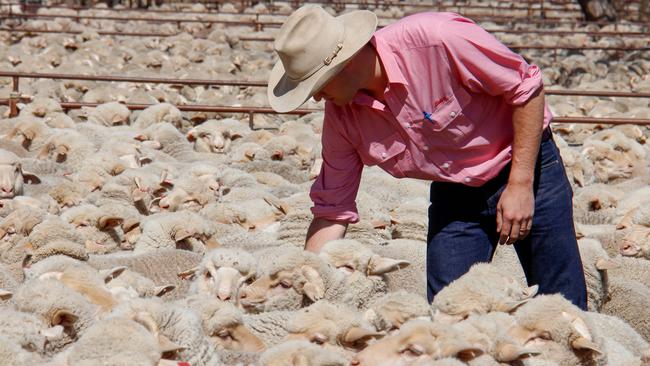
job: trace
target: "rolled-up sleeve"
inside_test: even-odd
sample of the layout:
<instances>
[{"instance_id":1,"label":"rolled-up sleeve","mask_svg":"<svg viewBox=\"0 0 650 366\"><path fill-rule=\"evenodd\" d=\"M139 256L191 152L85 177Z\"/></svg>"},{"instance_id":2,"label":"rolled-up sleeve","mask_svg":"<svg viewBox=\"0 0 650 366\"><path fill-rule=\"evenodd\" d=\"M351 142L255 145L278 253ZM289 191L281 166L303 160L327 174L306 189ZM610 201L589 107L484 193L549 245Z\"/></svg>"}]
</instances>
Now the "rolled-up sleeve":
<instances>
[{"instance_id":1,"label":"rolled-up sleeve","mask_svg":"<svg viewBox=\"0 0 650 366\"><path fill-rule=\"evenodd\" d=\"M335 221L353 223L360 221L355 201L360 182L363 165L357 151L347 138L338 131L335 125L338 121L334 111L326 105L322 136L322 155L323 161L320 173L311 187L310 196L314 204L311 210L315 218L323 218Z\"/></svg>"},{"instance_id":2,"label":"rolled-up sleeve","mask_svg":"<svg viewBox=\"0 0 650 366\"><path fill-rule=\"evenodd\" d=\"M444 48L450 65L450 69L456 71L463 85L473 92L489 94L493 96L502 96L507 103L513 105L525 104L543 84L541 70L535 65L530 65L519 55L515 53L482 28L466 18L458 16L447 21L439 23L437 28L437 35Z\"/></svg>"}]
</instances>

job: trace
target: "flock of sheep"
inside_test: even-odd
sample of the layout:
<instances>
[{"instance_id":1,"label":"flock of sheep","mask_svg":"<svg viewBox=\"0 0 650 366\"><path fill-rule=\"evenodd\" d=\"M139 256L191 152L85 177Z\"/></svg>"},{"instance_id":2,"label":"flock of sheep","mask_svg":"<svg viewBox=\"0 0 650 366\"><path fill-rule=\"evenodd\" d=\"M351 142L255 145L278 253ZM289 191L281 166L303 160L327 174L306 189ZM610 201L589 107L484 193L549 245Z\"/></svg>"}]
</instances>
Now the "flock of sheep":
<instances>
[{"instance_id":1,"label":"flock of sheep","mask_svg":"<svg viewBox=\"0 0 650 366\"><path fill-rule=\"evenodd\" d=\"M349 227L346 239L329 242L318 255L301 249L311 219L309 189L320 168L321 113L296 116L256 115L251 128L247 117L234 113L182 112L174 105L185 104L267 106L264 88L224 86L214 87L36 79L21 79L21 92L27 100L16 118L8 118L8 107L0 106L0 249L0 361L13 365L254 365L334 366L339 365L626 365L647 365L650 361L650 195L646 127L566 124L554 124L555 137L574 188L574 214L588 290L590 312L583 312L559 295L537 295L537 286L527 286L512 247L499 247L492 264L480 264L443 290L430 305L426 300L425 260L429 185L423 181L394 179L375 167L365 169L357 202L362 221ZM22 21L29 28L84 31L79 35L0 32L0 70L73 74L146 76L172 78L265 80L275 58L269 43L239 41L239 35L252 35L251 29L183 22L178 36L154 38L100 36L96 30L177 32L176 25L110 21L61 19ZM556 59L545 53L525 53L544 70L547 89L642 90L650 88L648 52L585 51L562 55ZM547 97L557 116L646 117L648 99ZM559 45L556 36L503 35L502 40L519 44L539 42ZM618 44L629 40L578 35L560 41L575 44ZM59 101L99 103L98 107L64 111ZM142 111L131 111L120 102L152 104ZM9 97L10 80L0 80L0 99ZM76 11L42 8L38 13L74 15ZM203 11L202 5L177 4L178 10ZM92 9L79 14L116 15L108 10ZM401 16L404 9L388 8L377 12ZM247 10L264 14L264 5ZM273 28L258 35L273 36ZM486 28L508 27L485 23Z\"/></svg>"}]
</instances>

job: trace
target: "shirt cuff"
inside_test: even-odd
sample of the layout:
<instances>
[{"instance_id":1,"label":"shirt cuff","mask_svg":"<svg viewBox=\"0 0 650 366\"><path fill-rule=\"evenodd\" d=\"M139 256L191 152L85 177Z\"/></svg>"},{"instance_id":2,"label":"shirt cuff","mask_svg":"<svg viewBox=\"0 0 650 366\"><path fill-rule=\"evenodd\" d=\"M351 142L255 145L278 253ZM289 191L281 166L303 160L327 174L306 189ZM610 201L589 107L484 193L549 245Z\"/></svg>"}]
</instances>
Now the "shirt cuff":
<instances>
[{"instance_id":1,"label":"shirt cuff","mask_svg":"<svg viewBox=\"0 0 650 366\"><path fill-rule=\"evenodd\" d=\"M526 103L543 85L542 73L536 65L530 65L524 75L521 83L516 87L505 93L503 97L508 104L515 105L520 105Z\"/></svg>"},{"instance_id":2,"label":"shirt cuff","mask_svg":"<svg viewBox=\"0 0 650 366\"><path fill-rule=\"evenodd\" d=\"M355 223L359 221L359 217L357 209L355 203L350 205L336 206L330 206L316 205L310 209L315 218L321 218L333 221L351 223Z\"/></svg>"}]
</instances>

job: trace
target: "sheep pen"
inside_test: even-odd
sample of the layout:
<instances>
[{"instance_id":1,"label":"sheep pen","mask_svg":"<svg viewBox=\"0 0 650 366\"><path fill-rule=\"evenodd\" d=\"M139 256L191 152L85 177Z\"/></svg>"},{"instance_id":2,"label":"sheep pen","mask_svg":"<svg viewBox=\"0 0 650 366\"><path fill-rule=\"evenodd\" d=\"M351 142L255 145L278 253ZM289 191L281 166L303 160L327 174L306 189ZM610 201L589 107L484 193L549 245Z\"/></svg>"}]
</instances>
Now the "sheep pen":
<instances>
[{"instance_id":1,"label":"sheep pen","mask_svg":"<svg viewBox=\"0 0 650 366\"><path fill-rule=\"evenodd\" d=\"M650 124L572 123L570 118L650 119L650 89L650 36L640 23L624 19L615 24L556 23L553 31L569 33L559 38L541 22L522 23L519 32L509 32L511 25L479 12L492 7L513 20L540 9L514 6L518 2L470 0L463 12L540 67L547 91L565 91L567 95L547 94L546 101L558 120L551 125L573 192L574 221L587 285L589 311L582 311L559 295L537 295L537 286L529 286L512 246L499 246L492 262L473 266L467 274L450 284L429 304L426 297L427 210L429 206L429 181L393 178L376 166L364 168L356 203L362 220L348 228L345 240L329 241L317 255L302 249L311 218L309 191L322 166L323 103L310 98L301 114L252 113L245 108L269 109L265 89L254 82L267 79L277 58L271 42L279 23L294 10L290 3L220 3L217 11L202 2L156 2L145 12L114 2L87 7L41 6L32 15L18 5L0 6L0 72L49 73L83 78L0 77L0 122L0 363L15 365L288 366L381 365L650 365ZM347 10L371 6L383 26L417 11L462 11L455 0L442 0L437 9L426 2L348 4ZM557 20L579 8L547 3L546 14ZM106 75L179 81L163 82L91 80ZM334 2L323 5L330 14L339 14L345 4ZM611 96L574 93L596 90L611 92ZM218 111L191 106L234 107ZM631 49L623 53L597 47ZM8 31L5 26L35 31ZM615 92L637 93L629 98Z\"/></svg>"}]
</instances>

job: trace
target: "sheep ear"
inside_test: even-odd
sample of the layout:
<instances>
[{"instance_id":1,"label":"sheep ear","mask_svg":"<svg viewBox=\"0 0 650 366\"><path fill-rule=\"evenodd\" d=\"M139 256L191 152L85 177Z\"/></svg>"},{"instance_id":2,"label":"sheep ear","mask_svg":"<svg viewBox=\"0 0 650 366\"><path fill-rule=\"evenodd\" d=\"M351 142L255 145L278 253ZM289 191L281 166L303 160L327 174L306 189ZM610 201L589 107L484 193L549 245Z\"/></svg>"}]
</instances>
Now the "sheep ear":
<instances>
[{"instance_id":1,"label":"sheep ear","mask_svg":"<svg viewBox=\"0 0 650 366\"><path fill-rule=\"evenodd\" d=\"M221 245L218 241L218 240L214 238L214 236L204 242L204 244L207 250L215 249L221 247Z\"/></svg>"},{"instance_id":2,"label":"sheep ear","mask_svg":"<svg viewBox=\"0 0 650 366\"><path fill-rule=\"evenodd\" d=\"M78 319L78 317L70 311L62 309L59 309L53 314L50 322L52 326L60 325L64 327L69 327L73 325Z\"/></svg>"},{"instance_id":3,"label":"sheep ear","mask_svg":"<svg viewBox=\"0 0 650 366\"><path fill-rule=\"evenodd\" d=\"M124 232L128 232L132 230L140 224L139 220L135 219L126 219L128 220L124 220L122 224L122 228Z\"/></svg>"},{"instance_id":4,"label":"sheep ear","mask_svg":"<svg viewBox=\"0 0 650 366\"><path fill-rule=\"evenodd\" d=\"M191 142L197 141L196 140L196 131L195 129L191 129L187 132L186 136L187 140Z\"/></svg>"},{"instance_id":5,"label":"sheep ear","mask_svg":"<svg viewBox=\"0 0 650 366\"><path fill-rule=\"evenodd\" d=\"M154 288L154 292L155 296L160 297L176 288L176 286L171 284L169 284L167 285L157 286Z\"/></svg>"},{"instance_id":6,"label":"sheep ear","mask_svg":"<svg viewBox=\"0 0 650 366\"><path fill-rule=\"evenodd\" d=\"M61 325L58 325L42 330L39 331L39 334L49 339L54 339L60 337L63 333L64 329Z\"/></svg>"},{"instance_id":7,"label":"sheep ear","mask_svg":"<svg viewBox=\"0 0 650 366\"><path fill-rule=\"evenodd\" d=\"M39 184L41 183L41 179L35 174L21 169L21 171L23 176L23 180L25 183L32 184Z\"/></svg>"},{"instance_id":8,"label":"sheep ear","mask_svg":"<svg viewBox=\"0 0 650 366\"><path fill-rule=\"evenodd\" d=\"M320 275L313 267L307 265L301 266L301 271L302 275L306 278L307 282L304 284L303 289L304 294L313 302L315 302L320 299L324 297L325 288L323 280Z\"/></svg>"},{"instance_id":9,"label":"sheep ear","mask_svg":"<svg viewBox=\"0 0 650 366\"><path fill-rule=\"evenodd\" d=\"M13 295L13 293L9 291L2 289L0 289L0 300L6 300L10 299Z\"/></svg>"},{"instance_id":10,"label":"sheep ear","mask_svg":"<svg viewBox=\"0 0 650 366\"><path fill-rule=\"evenodd\" d=\"M479 356L484 353L479 347L472 345L467 342L451 342L442 346L441 350L443 357L456 357L464 361L470 360Z\"/></svg>"},{"instance_id":11,"label":"sheep ear","mask_svg":"<svg viewBox=\"0 0 650 366\"><path fill-rule=\"evenodd\" d=\"M369 330L364 328L357 327L353 327L345 334L343 339L345 343L352 344L358 341L364 340L368 340L370 338L383 336L383 334L379 332Z\"/></svg>"},{"instance_id":12,"label":"sheep ear","mask_svg":"<svg viewBox=\"0 0 650 366\"><path fill-rule=\"evenodd\" d=\"M532 298L527 298L522 300L516 301L502 301L498 302L493 310L508 313L510 313L514 311L521 306L527 303Z\"/></svg>"},{"instance_id":13,"label":"sheep ear","mask_svg":"<svg viewBox=\"0 0 650 366\"><path fill-rule=\"evenodd\" d=\"M132 193L132 197L134 202L142 201L147 194L147 193L141 190L136 188L137 189L134 189Z\"/></svg>"},{"instance_id":14,"label":"sheep ear","mask_svg":"<svg viewBox=\"0 0 650 366\"><path fill-rule=\"evenodd\" d=\"M121 225L123 221L123 219L119 217L111 216L103 216L99 218L98 223L100 228L103 229L113 228Z\"/></svg>"},{"instance_id":15,"label":"sheep ear","mask_svg":"<svg viewBox=\"0 0 650 366\"><path fill-rule=\"evenodd\" d=\"M67 155L69 151L69 147L68 147L65 145L60 145L58 146L57 146L55 151L57 155Z\"/></svg>"},{"instance_id":16,"label":"sheep ear","mask_svg":"<svg viewBox=\"0 0 650 366\"><path fill-rule=\"evenodd\" d=\"M187 230L183 228L182 228L178 230L177 230L174 235L174 240L177 242L181 241L188 238L192 236L192 234Z\"/></svg>"},{"instance_id":17,"label":"sheep ear","mask_svg":"<svg viewBox=\"0 0 650 366\"><path fill-rule=\"evenodd\" d=\"M614 269L619 268L619 264L615 261L611 259L605 258L601 258L596 261L596 268L601 271L606 270L610 270Z\"/></svg>"},{"instance_id":18,"label":"sheep ear","mask_svg":"<svg viewBox=\"0 0 650 366\"><path fill-rule=\"evenodd\" d=\"M390 258L385 257L375 256L370 261L368 271L368 275L381 275L400 269L404 268L410 265L410 262L403 260L398 260Z\"/></svg>"},{"instance_id":19,"label":"sheep ear","mask_svg":"<svg viewBox=\"0 0 650 366\"><path fill-rule=\"evenodd\" d=\"M177 273L177 275L178 277L184 280L188 280L194 278L198 269L198 267L196 267Z\"/></svg>"},{"instance_id":20,"label":"sheep ear","mask_svg":"<svg viewBox=\"0 0 650 366\"><path fill-rule=\"evenodd\" d=\"M533 297L538 293L539 287L538 285L534 285L534 286L527 287L524 291L525 296L526 294L527 299L529 299Z\"/></svg>"},{"instance_id":21,"label":"sheep ear","mask_svg":"<svg viewBox=\"0 0 650 366\"><path fill-rule=\"evenodd\" d=\"M513 362L523 358L540 354L541 352L534 350L527 349L524 347L514 344L508 343L502 344L497 345L497 360L501 362Z\"/></svg>"},{"instance_id":22,"label":"sheep ear","mask_svg":"<svg viewBox=\"0 0 650 366\"><path fill-rule=\"evenodd\" d=\"M571 342L571 344L572 348L578 350L585 350L592 351L596 353L601 354L603 353L599 348L594 342L583 337L580 337Z\"/></svg>"},{"instance_id":23,"label":"sheep ear","mask_svg":"<svg viewBox=\"0 0 650 366\"><path fill-rule=\"evenodd\" d=\"M159 348L161 353L175 352L182 351L186 349L186 347L181 346L173 342L168 338L162 334L158 334L158 342Z\"/></svg>"},{"instance_id":24,"label":"sheep ear","mask_svg":"<svg viewBox=\"0 0 650 366\"><path fill-rule=\"evenodd\" d=\"M104 279L105 283L108 283L121 275L128 268L125 266L120 266L104 270L100 270L100 273Z\"/></svg>"},{"instance_id":25,"label":"sheep ear","mask_svg":"<svg viewBox=\"0 0 650 366\"><path fill-rule=\"evenodd\" d=\"M114 125L114 123L122 122L123 120L123 118L118 115L114 115L111 121Z\"/></svg>"},{"instance_id":26,"label":"sheep ear","mask_svg":"<svg viewBox=\"0 0 650 366\"><path fill-rule=\"evenodd\" d=\"M49 143L44 146L43 147L37 156L38 157L36 158L41 160L47 158L47 155L48 157L50 151L53 150L54 146L52 143Z\"/></svg>"}]
</instances>

